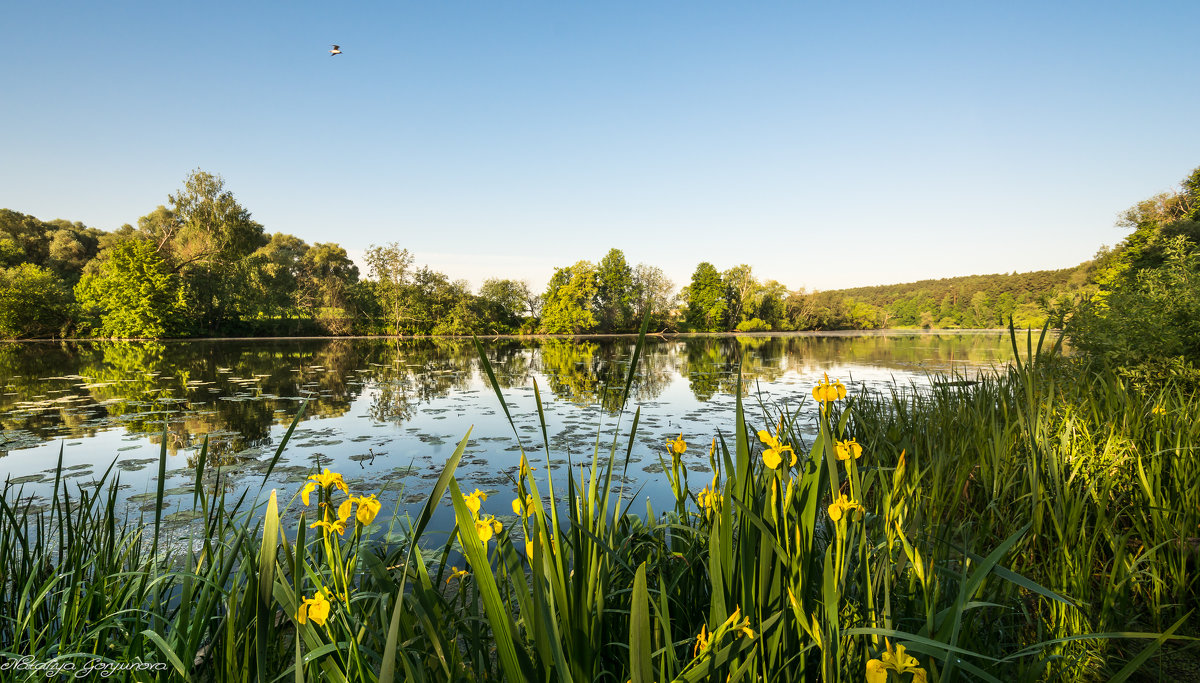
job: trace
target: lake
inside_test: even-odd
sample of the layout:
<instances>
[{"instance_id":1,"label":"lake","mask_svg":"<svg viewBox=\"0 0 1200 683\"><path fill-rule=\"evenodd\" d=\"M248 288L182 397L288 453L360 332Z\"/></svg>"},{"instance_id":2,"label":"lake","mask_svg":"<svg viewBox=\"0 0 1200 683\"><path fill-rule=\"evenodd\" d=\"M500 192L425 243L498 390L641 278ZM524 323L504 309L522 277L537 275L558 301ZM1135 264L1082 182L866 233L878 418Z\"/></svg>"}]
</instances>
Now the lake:
<instances>
[{"instance_id":1,"label":"lake","mask_svg":"<svg viewBox=\"0 0 1200 683\"><path fill-rule=\"evenodd\" d=\"M153 511L160 447L166 434L168 516L187 521L200 444L208 436L208 480L220 465L222 492L257 491L278 444L303 403L305 412L267 484L287 503L317 467L342 472L353 493L383 493L384 510L418 511L445 462L469 427L474 429L457 474L461 488L496 492L485 511L508 512L521 447L483 370L472 340L446 339L369 339L12 343L0 345L0 475L35 508L46 506L61 449L67 482L87 485L112 465L120 478L120 495L132 512ZM544 480L546 463L532 386L541 390L551 450L550 469L561 482L568 463L589 462L598 439L605 454L617 429L623 454L634 408L643 410L627 475L619 484L644 509L645 496L661 511L673 502L659 463L667 439L681 434L690 445L685 457L695 489L708 484L708 445L718 430L731 433L739 360L752 426L762 428L757 398L813 409L810 389L825 373L844 382L851 392L926 385L931 374L965 373L1008 363L1012 353L1006 332L914 333L801 333L789 335L649 337L624 417L619 416L619 398L636 338L493 339L482 342L537 476Z\"/></svg>"}]
</instances>

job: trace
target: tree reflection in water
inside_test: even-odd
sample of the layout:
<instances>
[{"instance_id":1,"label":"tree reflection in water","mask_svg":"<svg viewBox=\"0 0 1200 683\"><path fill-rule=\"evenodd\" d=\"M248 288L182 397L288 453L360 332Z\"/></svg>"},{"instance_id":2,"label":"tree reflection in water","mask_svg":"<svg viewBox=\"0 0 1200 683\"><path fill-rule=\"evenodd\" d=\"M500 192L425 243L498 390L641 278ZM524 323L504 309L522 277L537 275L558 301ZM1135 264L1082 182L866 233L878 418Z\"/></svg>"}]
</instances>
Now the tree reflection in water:
<instances>
[{"instance_id":1,"label":"tree reflection in water","mask_svg":"<svg viewBox=\"0 0 1200 683\"><path fill-rule=\"evenodd\" d=\"M272 447L272 427L288 423L306 399L305 421L344 415L362 398L367 416L376 423L402 424L412 420L421 406L449 394L487 389L473 341L458 339L328 339L159 342L72 342L0 345L0 425L4 430L0 456L47 439L88 437L115 426L159 444L165 429L168 451L195 450L208 434L210 463L232 464L239 454ZM962 362L980 365L1007 360L1007 349L999 335L907 334L899 335L862 335L724 336L647 339L632 396L634 402L654 401L674 382L684 382L698 402L735 391L740 362L744 389L794 373L816 373L835 365L864 364L912 371ZM556 399L615 413L635 341L631 336L583 339L492 340L483 346L503 388L528 388L537 377ZM479 411L494 408L489 399L480 398Z\"/></svg>"}]
</instances>

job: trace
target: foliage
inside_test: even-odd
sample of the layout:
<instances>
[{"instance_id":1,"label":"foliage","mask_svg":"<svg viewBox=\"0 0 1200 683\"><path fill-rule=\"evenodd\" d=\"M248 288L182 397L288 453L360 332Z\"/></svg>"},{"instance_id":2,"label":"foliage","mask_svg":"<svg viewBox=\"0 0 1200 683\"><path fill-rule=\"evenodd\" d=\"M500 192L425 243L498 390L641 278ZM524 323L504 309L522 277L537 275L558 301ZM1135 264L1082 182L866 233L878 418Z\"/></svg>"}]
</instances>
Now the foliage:
<instances>
[{"instance_id":1,"label":"foliage","mask_svg":"<svg viewBox=\"0 0 1200 683\"><path fill-rule=\"evenodd\" d=\"M188 304L183 283L149 241L130 239L106 250L96 275L84 275L74 291L86 322L97 335L109 337L140 337L155 338L177 336L182 333Z\"/></svg>"},{"instance_id":2,"label":"foliage","mask_svg":"<svg viewBox=\"0 0 1200 683\"><path fill-rule=\"evenodd\" d=\"M1076 307L1066 326L1073 346L1091 359L1121 370L1134 381L1145 383L1172 377L1200 385L1200 372L1194 365L1200 361L1200 226L1200 167L1181 183L1181 189L1140 202L1124 214L1120 224L1134 229L1115 249L1100 255L1095 274L1100 287Z\"/></svg>"},{"instance_id":3,"label":"foliage","mask_svg":"<svg viewBox=\"0 0 1200 683\"><path fill-rule=\"evenodd\" d=\"M594 316L597 322L598 332L609 333L628 330L632 323L632 303L635 295L633 275L633 270L629 267L621 250L615 248L610 250L600 262L596 274L596 287L594 309Z\"/></svg>"},{"instance_id":4,"label":"foliage","mask_svg":"<svg viewBox=\"0 0 1200 683\"><path fill-rule=\"evenodd\" d=\"M699 332L727 330L726 324L727 306L725 287L721 275L713 265L707 262L702 262L697 267L683 296L687 305L686 320L689 330Z\"/></svg>"},{"instance_id":5,"label":"foliage","mask_svg":"<svg viewBox=\"0 0 1200 683\"><path fill-rule=\"evenodd\" d=\"M29 263L23 263L14 267L0 270L0 336L8 338L30 338L60 335L70 319L72 302L69 288L61 279L48 269Z\"/></svg>"},{"instance_id":6,"label":"foliage","mask_svg":"<svg viewBox=\"0 0 1200 683\"><path fill-rule=\"evenodd\" d=\"M1073 347L1115 366L1136 366L1148 363L1161 363L1173 358L1189 361L1200 360L1200 248L1182 236L1176 236L1165 247L1165 260L1159 267L1140 269L1132 280L1085 304L1072 318L1069 328Z\"/></svg>"},{"instance_id":7,"label":"foliage","mask_svg":"<svg viewBox=\"0 0 1200 683\"><path fill-rule=\"evenodd\" d=\"M572 266L557 269L551 279L543 299L541 322L543 332L553 334L578 334L591 331L598 325L593 313L593 302L597 293L596 266L588 261L580 261Z\"/></svg>"},{"instance_id":8,"label":"foliage","mask_svg":"<svg viewBox=\"0 0 1200 683\"><path fill-rule=\"evenodd\" d=\"M406 294L410 278L410 271L413 259L407 250L401 248L395 243L391 243L386 246L373 246L366 251L365 258L369 266L374 286L373 290L387 318L388 329L394 333L401 333L405 324L411 317Z\"/></svg>"},{"instance_id":9,"label":"foliage","mask_svg":"<svg viewBox=\"0 0 1200 683\"><path fill-rule=\"evenodd\" d=\"M661 330L673 324L673 309L675 302L673 283L667 278L661 268L639 263L633 270L633 299L632 304L633 312L632 321L649 319L649 329Z\"/></svg>"},{"instance_id":10,"label":"foliage","mask_svg":"<svg viewBox=\"0 0 1200 683\"><path fill-rule=\"evenodd\" d=\"M751 332L770 331L771 327L770 324L758 318L753 318L749 320L744 320L737 325L736 330L740 332Z\"/></svg>"}]
</instances>

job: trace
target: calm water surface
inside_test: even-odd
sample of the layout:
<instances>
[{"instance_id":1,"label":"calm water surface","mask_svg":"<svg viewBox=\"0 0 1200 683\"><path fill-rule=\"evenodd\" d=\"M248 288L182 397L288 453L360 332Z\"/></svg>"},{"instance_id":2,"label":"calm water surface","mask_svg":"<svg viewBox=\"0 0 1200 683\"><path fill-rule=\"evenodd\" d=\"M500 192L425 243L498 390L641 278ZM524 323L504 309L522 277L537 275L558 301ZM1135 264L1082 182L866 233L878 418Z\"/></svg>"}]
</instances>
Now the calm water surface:
<instances>
[{"instance_id":1,"label":"calm water surface","mask_svg":"<svg viewBox=\"0 0 1200 683\"><path fill-rule=\"evenodd\" d=\"M418 511L446 460L469 428L474 428L458 473L461 488L496 492L484 511L507 512L521 448L469 340L336 339L156 342L32 343L0 345L0 476L36 508L47 503L60 450L70 483L88 485L112 465L120 480L122 498L133 512L154 510L158 456L166 429L168 516L187 522L200 444L208 436L207 484L215 492L214 470L220 464L222 492L257 491L272 455L302 403L306 411L267 484L287 503L316 467L342 472L353 493L383 493L384 510ZM569 462L589 460L599 438L605 453L618 429L623 454L634 408L643 410L627 476L618 486L663 510L672 502L658 462L666 440L682 433L690 445L685 457L697 489L708 482L707 446L718 430L730 433L739 359L748 396L798 405L825 372L856 390L927 384L932 373L967 372L1007 363L1011 353L1007 335L991 332L955 334L857 334L649 339L625 415L619 413L619 397L635 340L631 338L511 340L485 341L485 348L537 475L544 479L546 466L533 389L535 381L542 394L551 449L550 469L561 482Z\"/></svg>"}]
</instances>

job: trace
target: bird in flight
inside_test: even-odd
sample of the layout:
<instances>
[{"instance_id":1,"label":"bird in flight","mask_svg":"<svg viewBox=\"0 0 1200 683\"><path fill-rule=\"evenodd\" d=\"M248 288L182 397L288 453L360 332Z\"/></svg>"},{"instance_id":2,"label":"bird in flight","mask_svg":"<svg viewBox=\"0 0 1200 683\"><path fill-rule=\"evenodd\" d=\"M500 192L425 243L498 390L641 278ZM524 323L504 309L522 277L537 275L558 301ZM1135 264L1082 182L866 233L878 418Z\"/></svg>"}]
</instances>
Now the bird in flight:
<instances>
[{"instance_id":1,"label":"bird in flight","mask_svg":"<svg viewBox=\"0 0 1200 683\"><path fill-rule=\"evenodd\" d=\"M333 43L332 48L329 52L330 52L331 56L334 56L342 53L339 45Z\"/></svg>"}]
</instances>

